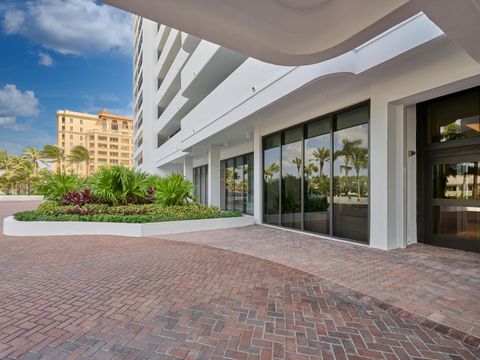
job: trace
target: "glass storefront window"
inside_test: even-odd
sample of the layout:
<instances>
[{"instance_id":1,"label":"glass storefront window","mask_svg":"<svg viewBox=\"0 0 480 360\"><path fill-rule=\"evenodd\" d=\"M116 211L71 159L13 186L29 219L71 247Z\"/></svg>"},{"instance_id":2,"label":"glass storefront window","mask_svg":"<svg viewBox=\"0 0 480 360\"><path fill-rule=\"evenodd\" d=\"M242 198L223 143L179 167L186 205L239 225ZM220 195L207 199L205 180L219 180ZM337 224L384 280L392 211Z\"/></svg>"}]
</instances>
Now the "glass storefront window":
<instances>
[{"instance_id":1,"label":"glass storefront window","mask_svg":"<svg viewBox=\"0 0 480 360\"><path fill-rule=\"evenodd\" d=\"M221 207L225 210L236 210L242 213L253 215L253 154L248 154L221 161L221 189L223 189L221 196Z\"/></svg>"},{"instance_id":2,"label":"glass storefront window","mask_svg":"<svg viewBox=\"0 0 480 360\"><path fill-rule=\"evenodd\" d=\"M220 166L220 189L226 189L225 166L226 165L224 161L221 161ZM225 206L226 191L220 191L220 201L221 207L220 205L221 210L227 210Z\"/></svg>"},{"instance_id":3,"label":"glass storefront window","mask_svg":"<svg viewBox=\"0 0 480 360\"><path fill-rule=\"evenodd\" d=\"M297 228L302 228L302 187L303 167L302 144L302 127L298 127L284 132L282 138L282 167L281 171L282 175L282 226Z\"/></svg>"},{"instance_id":4,"label":"glass storefront window","mask_svg":"<svg viewBox=\"0 0 480 360\"><path fill-rule=\"evenodd\" d=\"M427 121L429 125L427 128L427 144L442 142L447 142L457 140L462 140L480 136L480 91L476 89L474 90L465 92L461 94L455 94L455 96L448 96L428 103L426 111L428 112Z\"/></svg>"},{"instance_id":5,"label":"glass storefront window","mask_svg":"<svg viewBox=\"0 0 480 360\"><path fill-rule=\"evenodd\" d=\"M335 160L333 166L333 201L334 205L333 216L333 235L365 242L368 241L368 119L368 109L360 108L337 114L336 119L336 128L333 138L333 152Z\"/></svg>"},{"instance_id":6,"label":"glass storefront window","mask_svg":"<svg viewBox=\"0 0 480 360\"><path fill-rule=\"evenodd\" d=\"M264 189L264 221L269 224L280 225L280 142L280 134L277 134L264 139L264 157L263 161Z\"/></svg>"},{"instance_id":7,"label":"glass storefront window","mask_svg":"<svg viewBox=\"0 0 480 360\"><path fill-rule=\"evenodd\" d=\"M263 146L264 166L264 219L266 223L295 228L364 242L368 242L369 228L369 206L368 193L369 189L368 164L369 104L332 114L305 124L264 138Z\"/></svg>"},{"instance_id":8,"label":"glass storefront window","mask_svg":"<svg viewBox=\"0 0 480 360\"><path fill-rule=\"evenodd\" d=\"M234 193L234 209L238 210L243 213L245 213L246 198L246 194L244 186L244 164L243 157L238 157L234 159L235 164L234 167L234 184L235 188Z\"/></svg>"},{"instance_id":9,"label":"glass storefront window","mask_svg":"<svg viewBox=\"0 0 480 360\"><path fill-rule=\"evenodd\" d=\"M245 171L246 181L244 182L245 190L247 198L246 210L246 214L250 215L254 215L254 160L253 153L245 155L246 162L245 160Z\"/></svg>"},{"instance_id":10,"label":"glass storefront window","mask_svg":"<svg viewBox=\"0 0 480 360\"><path fill-rule=\"evenodd\" d=\"M194 194L196 199L199 203L207 205L208 201L208 165L204 165L197 167L193 168L193 172Z\"/></svg>"},{"instance_id":11,"label":"glass storefront window","mask_svg":"<svg viewBox=\"0 0 480 360\"><path fill-rule=\"evenodd\" d=\"M234 160L230 159L225 162L225 180L226 184L225 189L225 210L235 210L235 203L234 205L235 198L235 175Z\"/></svg>"},{"instance_id":12,"label":"glass storefront window","mask_svg":"<svg viewBox=\"0 0 480 360\"><path fill-rule=\"evenodd\" d=\"M304 226L305 230L324 234L330 234L330 173L331 149L330 140L330 118L326 118L306 125L306 134L304 156L305 156L304 175Z\"/></svg>"}]
</instances>

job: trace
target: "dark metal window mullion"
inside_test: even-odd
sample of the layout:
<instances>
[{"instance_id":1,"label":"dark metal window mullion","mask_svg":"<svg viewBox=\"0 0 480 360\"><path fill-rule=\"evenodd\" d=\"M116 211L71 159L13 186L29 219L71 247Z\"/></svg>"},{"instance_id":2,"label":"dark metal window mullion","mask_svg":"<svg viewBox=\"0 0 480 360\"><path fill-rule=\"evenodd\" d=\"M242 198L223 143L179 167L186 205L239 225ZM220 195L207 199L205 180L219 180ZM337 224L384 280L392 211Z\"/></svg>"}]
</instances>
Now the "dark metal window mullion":
<instances>
[{"instance_id":1,"label":"dark metal window mullion","mask_svg":"<svg viewBox=\"0 0 480 360\"><path fill-rule=\"evenodd\" d=\"M301 150L301 153L302 165L300 177L301 184L301 198L300 196L301 202L301 229L304 230L304 225L305 221L304 216L305 216L304 212L305 196L304 180L305 158L305 139L306 125L303 125L302 128Z\"/></svg>"},{"instance_id":2,"label":"dark metal window mullion","mask_svg":"<svg viewBox=\"0 0 480 360\"><path fill-rule=\"evenodd\" d=\"M233 158L232 160L233 164L232 178L233 182L233 197L232 195L233 203L233 209L231 210L236 210L236 178L235 180L237 162L237 158Z\"/></svg>"},{"instance_id":3,"label":"dark metal window mullion","mask_svg":"<svg viewBox=\"0 0 480 360\"><path fill-rule=\"evenodd\" d=\"M248 190L249 188L248 181L248 160L247 155L243 155L243 166L241 187L242 191L242 205L243 213L246 214L247 212Z\"/></svg>"},{"instance_id":4,"label":"dark metal window mullion","mask_svg":"<svg viewBox=\"0 0 480 360\"><path fill-rule=\"evenodd\" d=\"M335 115L332 115L329 120L330 124L330 185L330 205L329 228L329 235L333 237L333 229L334 207L333 193L334 171L334 123Z\"/></svg>"},{"instance_id":5,"label":"dark metal window mullion","mask_svg":"<svg viewBox=\"0 0 480 360\"><path fill-rule=\"evenodd\" d=\"M283 136L284 132L280 132L280 139L279 150L280 154L279 175L279 222L279 226L282 226L282 210L283 190L283 170L282 158Z\"/></svg>"},{"instance_id":6,"label":"dark metal window mullion","mask_svg":"<svg viewBox=\"0 0 480 360\"><path fill-rule=\"evenodd\" d=\"M205 165L204 177L204 181L205 187L204 186L205 192L205 204L208 204L209 202L209 197L210 195L208 191L208 165Z\"/></svg>"}]
</instances>

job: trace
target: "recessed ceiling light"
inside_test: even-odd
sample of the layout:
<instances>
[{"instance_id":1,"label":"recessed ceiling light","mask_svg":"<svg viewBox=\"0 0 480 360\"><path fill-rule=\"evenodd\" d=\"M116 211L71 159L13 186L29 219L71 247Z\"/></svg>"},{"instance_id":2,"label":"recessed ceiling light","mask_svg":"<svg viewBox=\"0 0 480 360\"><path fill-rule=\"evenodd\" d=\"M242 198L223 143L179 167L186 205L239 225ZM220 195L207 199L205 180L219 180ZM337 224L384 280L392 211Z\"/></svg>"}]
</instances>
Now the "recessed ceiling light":
<instances>
[{"instance_id":1,"label":"recessed ceiling light","mask_svg":"<svg viewBox=\"0 0 480 360\"><path fill-rule=\"evenodd\" d=\"M302 11L306 11L311 10L324 5L326 3L330 1L331 0L275 0L277 3L292 10Z\"/></svg>"}]
</instances>

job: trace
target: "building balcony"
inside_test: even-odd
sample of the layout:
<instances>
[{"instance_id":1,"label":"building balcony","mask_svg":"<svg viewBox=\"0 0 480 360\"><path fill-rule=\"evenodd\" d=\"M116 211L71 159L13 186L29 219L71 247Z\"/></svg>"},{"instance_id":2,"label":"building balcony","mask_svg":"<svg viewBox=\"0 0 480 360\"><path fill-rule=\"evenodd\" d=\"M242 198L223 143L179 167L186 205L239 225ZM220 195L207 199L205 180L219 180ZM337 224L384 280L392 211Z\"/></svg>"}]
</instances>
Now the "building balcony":
<instances>
[{"instance_id":1,"label":"building balcony","mask_svg":"<svg viewBox=\"0 0 480 360\"><path fill-rule=\"evenodd\" d=\"M174 128L178 128L181 119L200 102L216 87L242 63L246 60L245 56L206 41L202 40L195 49L183 68L180 74L181 89L164 109L155 126L155 131L163 135L168 135Z\"/></svg>"}]
</instances>

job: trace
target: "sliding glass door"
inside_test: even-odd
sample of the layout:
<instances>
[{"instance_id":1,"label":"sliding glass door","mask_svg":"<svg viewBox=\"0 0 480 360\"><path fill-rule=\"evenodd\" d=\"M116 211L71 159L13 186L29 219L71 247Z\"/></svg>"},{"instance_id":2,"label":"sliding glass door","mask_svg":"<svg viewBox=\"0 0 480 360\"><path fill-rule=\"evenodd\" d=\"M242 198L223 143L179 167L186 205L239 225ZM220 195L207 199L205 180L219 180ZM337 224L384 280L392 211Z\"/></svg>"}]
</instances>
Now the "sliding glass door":
<instances>
[{"instance_id":1,"label":"sliding glass door","mask_svg":"<svg viewBox=\"0 0 480 360\"><path fill-rule=\"evenodd\" d=\"M361 105L337 112L266 137L263 142L264 186L264 223L278 225L368 243L369 226L368 195L369 190L368 165L369 103Z\"/></svg>"}]
</instances>

